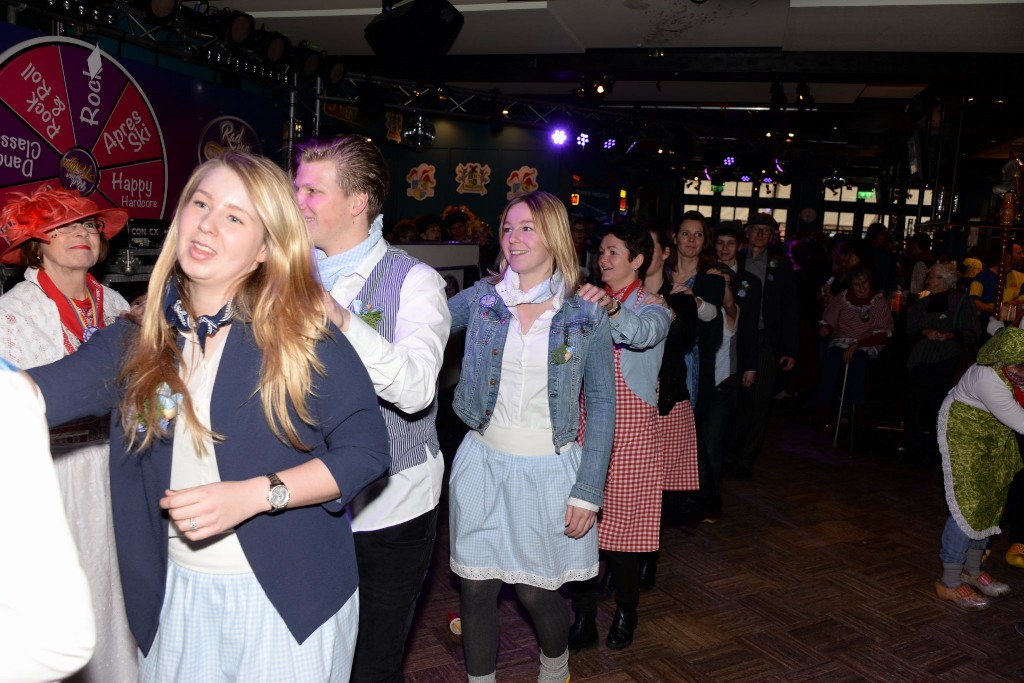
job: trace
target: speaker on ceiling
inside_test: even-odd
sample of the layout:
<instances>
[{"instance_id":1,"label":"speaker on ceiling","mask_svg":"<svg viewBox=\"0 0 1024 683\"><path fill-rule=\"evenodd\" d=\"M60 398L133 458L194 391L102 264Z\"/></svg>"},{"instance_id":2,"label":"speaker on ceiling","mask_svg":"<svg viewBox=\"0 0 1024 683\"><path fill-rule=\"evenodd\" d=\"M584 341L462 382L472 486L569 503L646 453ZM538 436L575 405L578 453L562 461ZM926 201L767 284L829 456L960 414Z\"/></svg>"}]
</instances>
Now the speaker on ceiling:
<instances>
[{"instance_id":1,"label":"speaker on ceiling","mask_svg":"<svg viewBox=\"0 0 1024 683\"><path fill-rule=\"evenodd\" d=\"M448 53L460 32L465 18L448 0L410 0L395 7L386 6L384 11L370 22L363 33L375 54L382 58L407 61L416 61L424 58L439 57Z\"/></svg>"}]
</instances>

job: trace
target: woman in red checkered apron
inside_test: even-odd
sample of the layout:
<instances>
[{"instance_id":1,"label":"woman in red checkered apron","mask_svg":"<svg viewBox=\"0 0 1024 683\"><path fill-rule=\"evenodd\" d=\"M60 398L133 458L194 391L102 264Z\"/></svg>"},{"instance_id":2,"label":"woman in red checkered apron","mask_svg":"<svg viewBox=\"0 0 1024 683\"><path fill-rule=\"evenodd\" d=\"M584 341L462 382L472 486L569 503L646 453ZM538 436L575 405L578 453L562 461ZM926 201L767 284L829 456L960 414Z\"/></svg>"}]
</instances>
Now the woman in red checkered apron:
<instances>
[{"instance_id":1,"label":"woman in red checkered apron","mask_svg":"<svg viewBox=\"0 0 1024 683\"><path fill-rule=\"evenodd\" d=\"M600 244L598 264L606 287L602 289L585 284L579 295L604 307L609 316L615 360L616 414L611 461L605 487L604 505L598 523L598 546L604 552L614 581L617 609L605 643L613 649L629 646L637 623L639 556L658 549L664 469L658 435L658 375L672 315L662 296L645 292L643 280L655 246L649 232L628 223L612 225ZM576 620L570 630L570 651L596 644L596 597L592 581L574 584L573 599Z\"/></svg>"}]
</instances>

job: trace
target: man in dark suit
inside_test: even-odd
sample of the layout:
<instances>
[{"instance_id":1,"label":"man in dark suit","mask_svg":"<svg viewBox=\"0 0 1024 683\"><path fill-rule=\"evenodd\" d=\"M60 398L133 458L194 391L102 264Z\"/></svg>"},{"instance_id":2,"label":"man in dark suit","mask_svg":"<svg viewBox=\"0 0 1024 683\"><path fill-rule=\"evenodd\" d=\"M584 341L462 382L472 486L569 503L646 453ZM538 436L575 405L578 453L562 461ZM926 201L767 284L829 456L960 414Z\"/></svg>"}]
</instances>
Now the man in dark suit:
<instances>
[{"instance_id":1,"label":"man in dark suit","mask_svg":"<svg viewBox=\"0 0 1024 683\"><path fill-rule=\"evenodd\" d=\"M737 478L750 478L753 464L761 448L767 424L778 371L787 372L795 366L798 343L797 295L793 267L785 255L769 246L778 229L778 222L770 214L758 213L751 217L746 227L748 246L737 258L739 267L758 278L762 284L757 339L757 367L754 381L740 390L739 413L743 417L733 473Z\"/></svg>"}]
</instances>

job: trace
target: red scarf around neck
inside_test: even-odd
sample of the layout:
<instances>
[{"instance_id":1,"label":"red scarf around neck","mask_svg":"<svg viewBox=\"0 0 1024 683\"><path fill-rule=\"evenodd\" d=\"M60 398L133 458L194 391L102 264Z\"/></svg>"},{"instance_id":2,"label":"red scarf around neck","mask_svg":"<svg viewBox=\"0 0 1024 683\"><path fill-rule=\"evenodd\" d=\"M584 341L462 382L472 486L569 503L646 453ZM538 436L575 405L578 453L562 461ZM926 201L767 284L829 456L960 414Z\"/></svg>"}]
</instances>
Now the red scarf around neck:
<instances>
[{"instance_id":1,"label":"red scarf around neck","mask_svg":"<svg viewBox=\"0 0 1024 683\"><path fill-rule=\"evenodd\" d=\"M635 290L639 288L642 280L636 279L631 283L619 290L613 293L608 285L605 286L605 291L610 295L621 303L625 301Z\"/></svg>"},{"instance_id":2,"label":"red scarf around neck","mask_svg":"<svg viewBox=\"0 0 1024 683\"><path fill-rule=\"evenodd\" d=\"M80 341L84 341L86 327L85 320L72 300L61 292L44 270L40 269L38 273L38 281L40 286L49 299L57 306L61 322L64 328L76 337ZM86 272L86 285L91 302L93 322L92 326L99 328L104 327L103 304L103 286L90 274Z\"/></svg>"}]
</instances>

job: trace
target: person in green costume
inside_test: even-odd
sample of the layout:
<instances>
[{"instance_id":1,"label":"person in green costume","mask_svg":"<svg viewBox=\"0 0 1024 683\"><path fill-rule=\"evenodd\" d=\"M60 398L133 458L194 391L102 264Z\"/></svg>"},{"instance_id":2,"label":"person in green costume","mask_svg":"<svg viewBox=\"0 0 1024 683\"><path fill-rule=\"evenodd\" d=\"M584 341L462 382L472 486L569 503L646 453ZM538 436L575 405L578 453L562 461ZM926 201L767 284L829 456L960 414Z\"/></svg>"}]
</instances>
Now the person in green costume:
<instances>
[{"instance_id":1,"label":"person in green costume","mask_svg":"<svg viewBox=\"0 0 1024 683\"><path fill-rule=\"evenodd\" d=\"M979 350L976 364L971 366L943 402L938 415L938 440L943 465L945 494L950 513L943 532L940 556L943 572L936 584L937 596L967 610L987 609L991 598L1008 594L1011 588L981 569L982 558L991 536L1000 533L999 523L1010 482L1022 465L1014 432L1024 432L1024 329L1006 328L1000 331Z\"/></svg>"}]
</instances>

